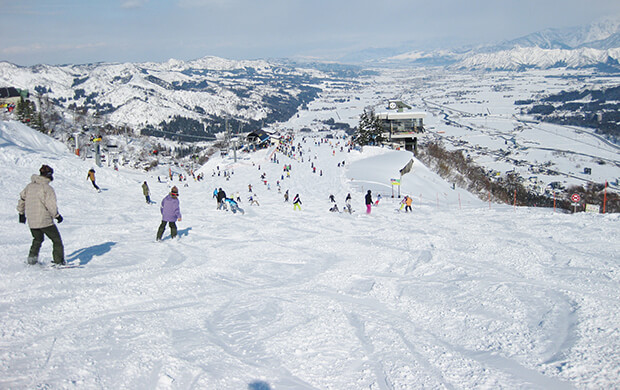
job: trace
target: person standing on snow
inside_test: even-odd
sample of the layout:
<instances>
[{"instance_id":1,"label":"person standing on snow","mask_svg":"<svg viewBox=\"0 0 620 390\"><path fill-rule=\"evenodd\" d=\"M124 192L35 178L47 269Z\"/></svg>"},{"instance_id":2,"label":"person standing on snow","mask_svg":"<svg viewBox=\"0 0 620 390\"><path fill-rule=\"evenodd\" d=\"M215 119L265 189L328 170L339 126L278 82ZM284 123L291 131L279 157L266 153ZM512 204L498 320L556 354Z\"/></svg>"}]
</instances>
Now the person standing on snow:
<instances>
[{"instance_id":1,"label":"person standing on snow","mask_svg":"<svg viewBox=\"0 0 620 390\"><path fill-rule=\"evenodd\" d=\"M381 199L381 194L378 194L377 197L375 204L375 206L378 206L379 202Z\"/></svg>"},{"instance_id":2,"label":"person standing on snow","mask_svg":"<svg viewBox=\"0 0 620 390\"><path fill-rule=\"evenodd\" d=\"M33 175L30 182L20 194L17 207L20 223L28 223L33 239L27 260L28 264L37 264L39 252L45 236L49 237L53 243L53 263L62 265L66 264L64 258L64 246L59 231L53 220L56 219L58 224L62 222L63 218L58 212L55 192L50 183L53 179L53 169L46 165L42 165L40 169L40 175Z\"/></svg>"},{"instance_id":3,"label":"person standing on snow","mask_svg":"<svg viewBox=\"0 0 620 390\"><path fill-rule=\"evenodd\" d=\"M366 195L365 196L365 202L367 209L366 213L369 214L371 213L372 204L373 204L371 192L371 190L368 190Z\"/></svg>"},{"instance_id":4,"label":"person standing on snow","mask_svg":"<svg viewBox=\"0 0 620 390\"><path fill-rule=\"evenodd\" d=\"M157 241L161 241L167 223L169 225L171 232L171 237L174 238L177 236L177 230L176 221L180 222L182 218L180 210L180 203L178 197L178 190L176 186L173 186L169 195L168 195L162 200L160 209L162 216L162 221L157 232Z\"/></svg>"},{"instance_id":5,"label":"person standing on snow","mask_svg":"<svg viewBox=\"0 0 620 390\"><path fill-rule=\"evenodd\" d=\"M301 211L301 207L300 206L302 203L299 197L299 194L296 194L293 200L294 210L298 209L299 210Z\"/></svg>"},{"instance_id":6,"label":"person standing on snow","mask_svg":"<svg viewBox=\"0 0 620 390\"><path fill-rule=\"evenodd\" d=\"M412 211L412 198L408 196L406 196L405 199L405 204L406 204L405 208L405 212Z\"/></svg>"},{"instance_id":7,"label":"person standing on snow","mask_svg":"<svg viewBox=\"0 0 620 390\"><path fill-rule=\"evenodd\" d=\"M99 192L101 192L100 187L97 186L95 179L95 170L91 168L88 172L87 179L87 180L91 180L92 183L95 189Z\"/></svg>"},{"instance_id":8,"label":"person standing on snow","mask_svg":"<svg viewBox=\"0 0 620 390\"><path fill-rule=\"evenodd\" d=\"M146 181L144 181L142 185L143 194L145 197L147 205L152 203L150 197L150 190Z\"/></svg>"},{"instance_id":9,"label":"person standing on snow","mask_svg":"<svg viewBox=\"0 0 620 390\"><path fill-rule=\"evenodd\" d=\"M348 193L345 199L345 209L350 215L352 212L351 201L351 197L350 193Z\"/></svg>"},{"instance_id":10,"label":"person standing on snow","mask_svg":"<svg viewBox=\"0 0 620 390\"><path fill-rule=\"evenodd\" d=\"M223 208L225 209L226 207L224 201L226 198L226 194L222 188L220 188L218 189L217 198L217 209L219 210Z\"/></svg>"}]
</instances>

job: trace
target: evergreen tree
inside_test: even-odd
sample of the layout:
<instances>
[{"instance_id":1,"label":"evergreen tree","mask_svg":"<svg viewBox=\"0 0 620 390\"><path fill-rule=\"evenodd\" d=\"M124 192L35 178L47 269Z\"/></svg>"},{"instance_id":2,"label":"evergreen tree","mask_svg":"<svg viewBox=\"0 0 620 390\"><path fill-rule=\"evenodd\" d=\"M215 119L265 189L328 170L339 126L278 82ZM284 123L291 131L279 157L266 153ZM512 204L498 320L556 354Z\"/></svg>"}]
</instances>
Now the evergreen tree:
<instances>
[{"instance_id":1,"label":"evergreen tree","mask_svg":"<svg viewBox=\"0 0 620 390\"><path fill-rule=\"evenodd\" d=\"M356 142L361 145L375 145L380 143L384 140L382 136L383 128L380 119L375 114L374 109L367 107L361 115L359 124L355 138Z\"/></svg>"},{"instance_id":2,"label":"evergreen tree","mask_svg":"<svg viewBox=\"0 0 620 390\"><path fill-rule=\"evenodd\" d=\"M24 123L28 123L32 121L34 112L33 108L29 100L25 100L22 96L19 102L16 107L16 113L19 120Z\"/></svg>"},{"instance_id":3,"label":"evergreen tree","mask_svg":"<svg viewBox=\"0 0 620 390\"><path fill-rule=\"evenodd\" d=\"M47 130L45 126L41 112L39 112L37 116L34 118L33 123L33 127L39 131L43 133L47 133Z\"/></svg>"}]
</instances>

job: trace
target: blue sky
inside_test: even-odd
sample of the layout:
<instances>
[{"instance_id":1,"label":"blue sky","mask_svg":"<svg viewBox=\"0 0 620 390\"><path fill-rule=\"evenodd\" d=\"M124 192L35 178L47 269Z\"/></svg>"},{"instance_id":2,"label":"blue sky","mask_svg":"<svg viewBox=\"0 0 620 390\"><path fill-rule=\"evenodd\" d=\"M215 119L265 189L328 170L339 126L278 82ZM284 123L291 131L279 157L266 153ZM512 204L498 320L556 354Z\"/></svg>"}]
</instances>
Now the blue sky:
<instances>
[{"instance_id":1,"label":"blue sky","mask_svg":"<svg viewBox=\"0 0 620 390\"><path fill-rule=\"evenodd\" d=\"M610 0L382 0L109 0L0 0L0 59L20 65L104 62L124 62L165 61L171 58L189 60L211 55L234 59L277 58L305 58L334 59L343 54L369 48L395 47L405 44L413 48L489 43L514 38L547 28L558 28L585 24L606 16L620 14L620 1Z\"/></svg>"}]
</instances>

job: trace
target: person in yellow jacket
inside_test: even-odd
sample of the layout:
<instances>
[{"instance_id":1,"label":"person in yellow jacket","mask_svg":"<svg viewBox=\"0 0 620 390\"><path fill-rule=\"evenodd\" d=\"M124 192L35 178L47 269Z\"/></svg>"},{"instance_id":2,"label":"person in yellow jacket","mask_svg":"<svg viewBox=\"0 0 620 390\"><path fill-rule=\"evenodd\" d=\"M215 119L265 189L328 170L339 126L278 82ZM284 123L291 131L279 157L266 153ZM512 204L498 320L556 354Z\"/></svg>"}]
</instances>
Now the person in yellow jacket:
<instances>
[{"instance_id":1,"label":"person in yellow jacket","mask_svg":"<svg viewBox=\"0 0 620 390\"><path fill-rule=\"evenodd\" d=\"M412 211L412 198L408 196L406 196L405 199L405 212Z\"/></svg>"},{"instance_id":2,"label":"person in yellow jacket","mask_svg":"<svg viewBox=\"0 0 620 390\"><path fill-rule=\"evenodd\" d=\"M63 217L58 213L55 191L49 184L53 179L53 169L46 165L42 165L38 175L32 175L31 181L20 194L17 207L20 223L28 223L33 239L27 260L28 264L37 264L39 252L45 236L49 237L53 243L53 263L63 265L65 264L64 255L64 246L59 232L53 220L56 219L57 223L62 223Z\"/></svg>"},{"instance_id":3,"label":"person in yellow jacket","mask_svg":"<svg viewBox=\"0 0 620 390\"><path fill-rule=\"evenodd\" d=\"M95 171L94 169L90 169L88 172L87 180L91 180L92 183L95 189L99 192L101 192L100 187L97 186L95 179Z\"/></svg>"}]
</instances>

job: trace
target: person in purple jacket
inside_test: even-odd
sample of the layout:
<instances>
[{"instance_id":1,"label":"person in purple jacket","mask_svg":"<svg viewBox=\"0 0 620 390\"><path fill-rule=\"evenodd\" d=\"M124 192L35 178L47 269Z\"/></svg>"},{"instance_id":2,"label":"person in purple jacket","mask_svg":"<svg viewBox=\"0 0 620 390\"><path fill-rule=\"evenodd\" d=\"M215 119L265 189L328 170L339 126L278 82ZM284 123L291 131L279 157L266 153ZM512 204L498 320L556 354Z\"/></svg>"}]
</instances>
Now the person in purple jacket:
<instances>
[{"instance_id":1,"label":"person in purple jacket","mask_svg":"<svg viewBox=\"0 0 620 390\"><path fill-rule=\"evenodd\" d=\"M157 241L161 241L167 223L169 224L171 232L171 237L174 238L177 236L177 232L176 221L181 221L182 219L180 209L180 205L178 197L178 190L176 186L173 186L170 193L162 200L160 209L162 216L162 220L157 233Z\"/></svg>"}]
</instances>

